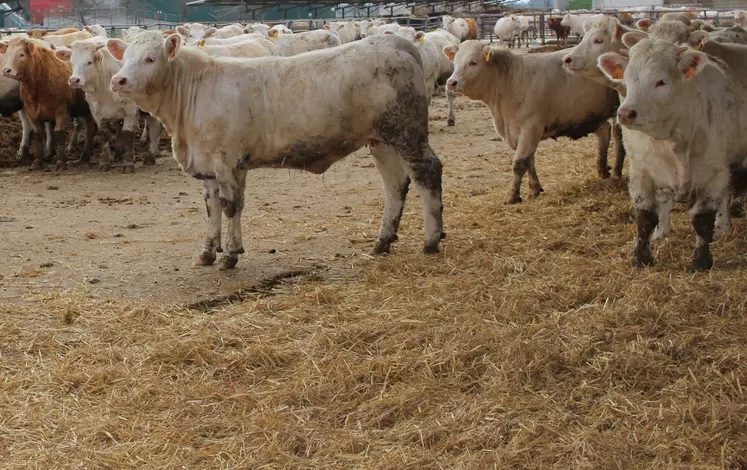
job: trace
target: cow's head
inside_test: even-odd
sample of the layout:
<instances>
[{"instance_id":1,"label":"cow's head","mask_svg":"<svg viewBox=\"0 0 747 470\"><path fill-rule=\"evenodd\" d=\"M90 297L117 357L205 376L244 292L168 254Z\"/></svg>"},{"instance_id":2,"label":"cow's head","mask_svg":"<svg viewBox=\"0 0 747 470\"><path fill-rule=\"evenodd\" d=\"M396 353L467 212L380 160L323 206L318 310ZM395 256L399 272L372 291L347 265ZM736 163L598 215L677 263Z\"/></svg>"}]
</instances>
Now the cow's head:
<instances>
[{"instance_id":1,"label":"cow's head","mask_svg":"<svg viewBox=\"0 0 747 470\"><path fill-rule=\"evenodd\" d=\"M494 61L494 52L489 46L475 40L470 40L457 45L451 45L444 48L443 52L454 64L454 71L447 81L447 86L450 90L462 92L467 96L473 99L482 99L486 90L486 81L490 79L490 74L485 71Z\"/></svg>"},{"instance_id":2,"label":"cow's head","mask_svg":"<svg viewBox=\"0 0 747 470\"><path fill-rule=\"evenodd\" d=\"M7 41L0 41L0 54L6 54L6 61L2 71L3 76L20 81L24 80L29 72L29 64L37 53L36 49L41 46L36 44L33 40L21 37L17 37Z\"/></svg>"},{"instance_id":3,"label":"cow's head","mask_svg":"<svg viewBox=\"0 0 747 470\"><path fill-rule=\"evenodd\" d=\"M654 41L650 39L642 39L631 45L628 58L614 53L603 54L599 59L599 67L611 80L624 83L627 93L618 110L618 121L626 127L643 132L654 138L664 140L669 138L676 123L672 116L672 108L673 100L685 96L698 96L694 90L683 90L691 85L691 80L702 71L709 61L705 54L687 47L678 47L665 41ZM626 33L622 38L626 44L631 40Z\"/></svg>"},{"instance_id":4,"label":"cow's head","mask_svg":"<svg viewBox=\"0 0 747 470\"><path fill-rule=\"evenodd\" d=\"M106 46L106 41L101 38L95 38L87 40L74 42L69 49L65 48L61 48L55 51L55 55L59 60L71 62L72 68L72 73L68 80L69 85L74 88L79 88L85 90L89 89L100 69L99 66L103 60L103 53L109 53L100 50Z\"/></svg>"},{"instance_id":5,"label":"cow's head","mask_svg":"<svg viewBox=\"0 0 747 470\"><path fill-rule=\"evenodd\" d=\"M126 95L134 100L138 97L153 94L170 85L166 80L172 61L176 58L182 44L181 35L174 34L164 39L159 31L146 31L141 33L129 44L117 39L108 39L107 47L112 56L123 61L122 67L118 73L112 77L110 87L112 91Z\"/></svg>"},{"instance_id":6,"label":"cow's head","mask_svg":"<svg viewBox=\"0 0 747 470\"><path fill-rule=\"evenodd\" d=\"M624 47L622 40L624 29L617 19L606 17L601 19L590 27L582 38L580 43L571 49L563 58L563 65L566 70L574 74L587 77L601 77L602 73L597 66L597 60L600 55L609 52L618 52Z\"/></svg>"},{"instance_id":7,"label":"cow's head","mask_svg":"<svg viewBox=\"0 0 747 470\"><path fill-rule=\"evenodd\" d=\"M182 38L187 45L194 45L205 39L213 36L218 30L214 27L208 27L199 23L191 23L188 28L181 26L177 26L177 32Z\"/></svg>"}]
</instances>

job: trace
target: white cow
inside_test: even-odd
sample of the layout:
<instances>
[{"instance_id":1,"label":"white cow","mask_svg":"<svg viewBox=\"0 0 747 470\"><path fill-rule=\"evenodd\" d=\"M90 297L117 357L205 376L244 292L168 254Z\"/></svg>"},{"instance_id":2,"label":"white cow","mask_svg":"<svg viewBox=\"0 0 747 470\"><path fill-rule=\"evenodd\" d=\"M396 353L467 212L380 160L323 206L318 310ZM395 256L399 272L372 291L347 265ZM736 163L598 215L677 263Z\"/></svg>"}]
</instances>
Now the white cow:
<instances>
[{"instance_id":1,"label":"white cow","mask_svg":"<svg viewBox=\"0 0 747 470\"><path fill-rule=\"evenodd\" d=\"M379 18L371 20L364 20L357 22L357 26L359 30L361 39L370 35L370 29L373 27L377 27L386 24L386 20L378 19Z\"/></svg>"},{"instance_id":2,"label":"white cow","mask_svg":"<svg viewBox=\"0 0 747 470\"><path fill-rule=\"evenodd\" d=\"M457 18L450 16L442 16L442 28L452 34L461 42L470 39L475 39L477 34L477 25L474 19Z\"/></svg>"},{"instance_id":3,"label":"white cow","mask_svg":"<svg viewBox=\"0 0 747 470\"><path fill-rule=\"evenodd\" d=\"M144 30L139 27L135 26L134 26L122 31L122 39L126 42L131 42L137 34L138 34Z\"/></svg>"},{"instance_id":4,"label":"white cow","mask_svg":"<svg viewBox=\"0 0 747 470\"><path fill-rule=\"evenodd\" d=\"M274 36L268 36L268 34L258 33L251 33L249 34L244 34L228 38L214 38L210 37L202 40L197 43L199 45L209 45L213 46L228 45L246 42L247 41L257 39L266 39Z\"/></svg>"},{"instance_id":5,"label":"white cow","mask_svg":"<svg viewBox=\"0 0 747 470\"><path fill-rule=\"evenodd\" d=\"M453 71L453 64L442 52L445 47L461 42L453 35L446 30L438 30L434 32L425 33L410 27L402 27L395 34L404 37L416 45L423 61L423 69L426 86L426 90L430 90L429 103L433 92L435 92L438 79L448 78ZM454 92L446 90L449 114L447 125L451 126L455 125L454 101Z\"/></svg>"},{"instance_id":6,"label":"white cow","mask_svg":"<svg viewBox=\"0 0 747 470\"><path fill-rule=\"evenodd\" d=\"M564 26L569 27L573 33L580 37L584 36L585 30L585 24L589 23L592 24L599 20L601 18L605 16L601 14L588 16L582 16L571 14L570 13L565 15L561 21L561 25Z\"/></svg>"},{"instance_id":7,"label":"white cow","mask_svg":"<svg viewBox=\"0 0 747 470\"><path fill-rule=\"evenodd\" d=\"M396 236L407 187L408 176L413 179L424 207L426 253L438 252L442 236L441 163L428 143L428 109L420 56L411 43L399 37L370 38L331 50L290 57L275 57L252 59L213 59L202 52L181 47L181 37L175 34L164 40L160 34L146 32L138 35L130 45L116 39L109 39L108 47L115 56L124 49L124 66L111 80L111 89L130 98L144 110L155 114L171 135L173 154L183 171L203 181L209 224L205 245L197 261L198 265L212 265L221 246L221 211L228 219L227 241L219 265L221 269L233 269L243 251L240 219L243 208L247 170L258 168L295 168L321 174L337 161L365 145L369 145L384 182L386 206L375 253L387 253Z\"/></svg>"},{"instance_id":8,"label":"white cow","mask_svg":"<svg viewBox=\"0 0 747 470\"><path fill-rule=\"evenodd\" d=\"M291 35L281 35L273 39L281 54L287 57L316 50L329 48L337 46L341 44L340 39L337 35L324 29L314 30L314 31L299 33Z\"/></svg>"},{"instance_id":9,"label":"white cow","mask_svg":"<svg viewBox=\"0 0 747 470\"><path fill-rule=\"evenodd\" d=\"M341 43L344 44L360 39L360 35L359 26L352 22L347 21L345 22L333 22L324 26L325 29L335 34L339 37Z\"/></svg>"},{"instance_id":10,"label":"white cow","mask_svg":"<svg viewBox=\"0 0 747 470\"><path fill-rule=\"evenodd\" d=\"M383 35L387 33L395 33L398 29L402 27L401 25L395 22L396 23L389 23L383 24L369 28L368 35L369 36Z\"/></svg>"},{"instance_id":11,"label":"white cow","mask_svg":"<svg viewBox=\"0 0 747 470\"><path fill-rule=\"evenodd\" d=\"M680 48L664 40L655 41L628 33L622 39L630 47L629 58L611 52L599 57L599 66L611 80L624 82L627 94L618 111L618 119L626 131L626 145L635 144L637 148L630 153L630 192L636 211L638 234L633 258L634 266L646 266L654 263L650 248L651 235L658 221L656 189L675 187L683 179L689 182L697 200L691 210L697 241L691 264L693 270L711 269L713 261L709 246L714 236L717 214L727 219L730 188L730 165L744 165L744 156L747 152L747 140L741 127L741 122L747 122L747 107L740 105L747 101L747 92L737 76L713 61L704 53L685 47ZM720 224L729 230L728 220ZM684 179L678 172L687 172Z\"/></svg>"},{"instance_id":12,"label":"white cow","mask_svg":"<svg viewBox=\"0 0 747 470\"><path fill-rule=\"evenodd\" d=\"M119 130L119 121L123 122L117 137L122 147L124 163L123 172L134 171L133 149L134 141L134 133L137 129L138 116L139 110L136 104L126 98L112 92L109 86L112 77L120 70L122 63L111 55L106 48L106 38L95 38L74 42L70 49L60 49L54 52L58 59L71 62L72 74L68 80L70 87L84 90L93 118L94 118L104 141L104 150L100 170L110 170L112 155L110 145L112 134L110 125ZM155 164L160 135L160 124L157 119L147 115L147 123L150 136L150 145L144 164Z\"/></svg>"},{"instance_id":13,"label":"white cow","mask_svg":"<svg viewBox=\"0 0 747 470\"><path fill-rule=\"evenodd\" d=\"M519 37L519 48L521 45L522 26L518 19L512 15L507 16L499 19L494 27L494 33L500 40L502 44L513 48L515 38Z\"/></svg>"},{"instance_id":14,"label":"white cow","mask_svg":"<svg viewBox=\"0 0 747 470\"><path fill-rule=\"evenodd\" d=\"M274 31L277 31L277 35L288 34L294 34L293 31L286 26L282 24L278 24L274 26L268 31L271 32L267 35L274 36L276 35L271 33Z\"/></svg>"},{"instance_id":15,"label":"white cow","mask_svg":"<svg viewBox=\"0 0 747 470\"><path fill-rule=\"evenodd\" d=\"M95 37L100 37L107 38L108 36L106 31L101 25L97 24L95 25L88 25L84 26L84 31L88 32L89 33Z\"/></svg>"},{"instance_id":16,"label":"white cow","mask_svg":"<svg viewBox=\"0 0 747 470\"><path fill-rule=\"evenodd\" d=\"M71 33L60 35L47 35L42 38L42 40L56 47L57 48L70 45L74 42L80 40L84 40L93 37L93 35L87 31L80 31L78 32Z\"/></svg>"},{"instance_id":17,"label":"white cow","mask_svg":"<svg viewBox=\"0 0 747 470\"><path fill-rule=\"evenodd\" d=\"M185 39L187 45L194 45L207 38L224 39L230 38L244 34L244 28L238 24L229 25L218 29L214 27L208 27L199 23L188 23L188 24L177 26L176 29L177 33Z\"/></svg>"},{"instance_id":18,"label":"white cow","mask_svg":"<svg viewBox=\"0 0 747 470\"><path fill-rule=\"evenodd\" d=\"M520 190L523 177L527 172L532 195L536 197L543 191L535 167L535 152L541 140L563 136L578 139L592 133L596 135L599 143L597 167L606 169L611 126L609 122L618 103L618 94L609 88L582 77L571 76L563 68L562 51L542 55L536 54L518 55L505 48L493 48L478 41L467 41L459 45L446 47L443 52L454 61L454 72L447 82L447 86L487 105L491 113L496 131L515 153L513 163L513 179L507 203L514 204L522 201Z\"/></svg>"},{"instance_id":19,"label":"white cow","mask_svg":"<svg viewBox=\"0 0 747 470\"><path fill-rule=\"evenodd\" d=\"M191 46L198 48L212 57L223 57L246 58L273 56L278 56L282 55L274 42L267 36L262 38L254 38L246 40L242 42L224 45L213 45Z\"/></svg>"},{"instance_id":20,"label":"white cow","mask_svg":"<svg viewBox=\"0 0 747 470\"><path fill-rule=\"evenodd\" d=\"M271 28L270 26L265 24L259 23L255 23L251 24L247 24L243 30L245 34L249 34L254 33L263 34L267 35Z\"/></svg>"}]
</instances>

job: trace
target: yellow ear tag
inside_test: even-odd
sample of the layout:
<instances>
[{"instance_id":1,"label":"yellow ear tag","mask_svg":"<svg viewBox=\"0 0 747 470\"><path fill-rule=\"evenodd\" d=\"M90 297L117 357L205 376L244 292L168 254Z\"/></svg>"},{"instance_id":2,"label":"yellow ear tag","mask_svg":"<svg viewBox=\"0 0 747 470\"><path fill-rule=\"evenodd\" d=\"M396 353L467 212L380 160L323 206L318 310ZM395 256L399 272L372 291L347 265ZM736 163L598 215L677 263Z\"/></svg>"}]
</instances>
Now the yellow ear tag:
<instances>
[{"instance_id":1,"label":"yellow ear tag","mask_svg":"<svg viewBox=\"0 0 747 470\"><path fill-rule=\"evenodd\" d=\"M273 30L270 35L270 37L275 38L277 38L279 34L280 33L276 30Z\"/></svg>"},{"instance_id":2,"label":"yellow ear tag","mask_svg":"<svg viewBox=\"0 0 747 470\"><path fill-rule=\"evenodd\" d=\"M493 56L491 48L490 50L489 48L485 55L485 60L486 62L490 62L491 61Z\"/></svg>"},{"instance_id":3,"label":"yellow ear tag","mask_svg":"<svg viewBox=\"0 0 747 470\"><path fill-rule=\"evenodd\" d=\"M615 69L612 74L612 78L616 80L622 80L624 77L624 70L618 65Z\"/></svg>"},{"instance_id":4,"label":"yellow ear tag","mask_svg":"<svg viewBox=\"0 0 747 470\"><path fill-rule=\"evenodd\" d=\"M699 42L697 46L696 47L697 50L700 51L702 50L704 45L703 42Z\"/></svg>"},{"instance_id":5,"label":"yellow ear tag","mask_svg":"<svg viewBox=\"0 0 747 470\"><path fill-rule=\"evenodd\" d=\"M205 40L201 40L198 45L198 47L204 47L205 43Z\"/></svg>"},{"instance_id":6,"label":"yellow ear tag","mask_svg":"<svg viewBox=\"0 0 747 470\"><path fill-rule=\"evenodd\" d=\"M685 78L689 80L690 79L695 75L695 67L693 66L687 72L686 71Z\"/></svg>"},{"instance_id":7,"label":"yellow ear tag","mask_svg":"<svg viewBox=\"0 0 747 470\"><path fill-rule=\"evenodd\" d=\"M418 41L420 44L424 44L424 36L420 36L418 39Z\"/></svg>"}]
</instances>

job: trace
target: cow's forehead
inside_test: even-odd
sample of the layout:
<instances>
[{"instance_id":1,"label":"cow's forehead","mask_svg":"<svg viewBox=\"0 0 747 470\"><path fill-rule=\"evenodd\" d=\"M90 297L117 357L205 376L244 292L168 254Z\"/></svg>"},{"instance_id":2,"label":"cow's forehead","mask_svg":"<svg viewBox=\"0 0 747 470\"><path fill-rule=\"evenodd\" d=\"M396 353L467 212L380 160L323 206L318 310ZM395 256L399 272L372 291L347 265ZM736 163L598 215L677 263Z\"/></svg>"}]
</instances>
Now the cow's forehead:
<instances>
[{"instance_id":1,"label":"cow's forehead","mask_svg":"<svg viewBox=\"0 0 747 470\"><path fill-rule=\"evenodd\" d=\"M145 32L137 35L125 52L130 51L135 54L144 54L158 51L164 47L164 40L162 35L157 32Z\"/></svg>"}]
</instances>

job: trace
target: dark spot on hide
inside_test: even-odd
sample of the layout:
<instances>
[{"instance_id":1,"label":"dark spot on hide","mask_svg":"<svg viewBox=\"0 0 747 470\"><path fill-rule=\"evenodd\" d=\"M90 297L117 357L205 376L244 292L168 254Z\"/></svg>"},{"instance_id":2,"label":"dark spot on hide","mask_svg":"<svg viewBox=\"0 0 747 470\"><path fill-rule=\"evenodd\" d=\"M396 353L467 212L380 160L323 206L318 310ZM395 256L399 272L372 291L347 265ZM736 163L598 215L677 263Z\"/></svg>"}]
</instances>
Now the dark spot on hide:
<instances>
[{"instance_id":1,"label":"dark spot on hide","mask_svg":"<svg viewBox=\"0 0 747 470\"><path fill-rule=\"evenodd\" d=\"M250 153L246 153L241 160L237 163L236 168L238 170L245 170L249 168Z\"/></svg>"},{"instance_id":2,"label":"dark spot on hide","mask_svg":"<svg viewBox=\"0 0 747 470\"><path fill-rule=\"evenodd\" d=\"M579 123L553 123L544 128L544 138L570 137L574 141L592 134L605 122L611 117L609 116L598 116L594 115Z\"/></svg>"},{"instance_id":3,"label":"dark spot on hide","mask_svg":"<svg viewBox=\"0 0 747 470\"><path fill-rule=\"evenodd\" d=\"M428 133L428 109L426 93L420 93L410 84L400 89L396 97L384 110L374 124L374 128L384 142L392 147L407 161L413 165L412 159L421 159L427 145Z\"/></svg>"},{"instance_id":4,"label":"dark spot on hide","mask_svg":"<svg viewBox=\"0 0 747 470\"><path fill-rule=\"evenodd\" d=\"M732 189L733 194L736 196L740 195L747 190L747 167L739 165L732 165L730 175L730 182Z\"/></svg>"},{"instance_id":5,"label":"dark spot on hide","mask_svg":"<svg viewBox=\"0 0 747 470\"><path fill-rule=\"evenodd\" d=\"M322 174L333 164L344 157L357 150L362 146L353 138L342 142L319 137L305 142L298 142L275 157L271 166L275 168L289 168L307 171L316 174Z\"/></svg>"},{"instance_id":6,"label":"dark spot on hide","mask_svg":"<svg viewBox=\"0 0 747 470\"><path fill-rule=\"evenodd\" d=\"M191 174L192 177L199 180L211 180L216 178L217 177L213 174L205 173L200 173L196 172Z\"/></svg>"},{"instance_id":7,"label":"dark spot on hide","mask_svg":"<svg viewBox=\"0 0 747 470\"><path fill-rule=\"evenodd\" d=\"M224 214L229 218L233 218L236 214L237 206L233 201L230 201L223 197L220 197L219 200L221 205L223 209Z\"/></svg>"}]
</instances>

